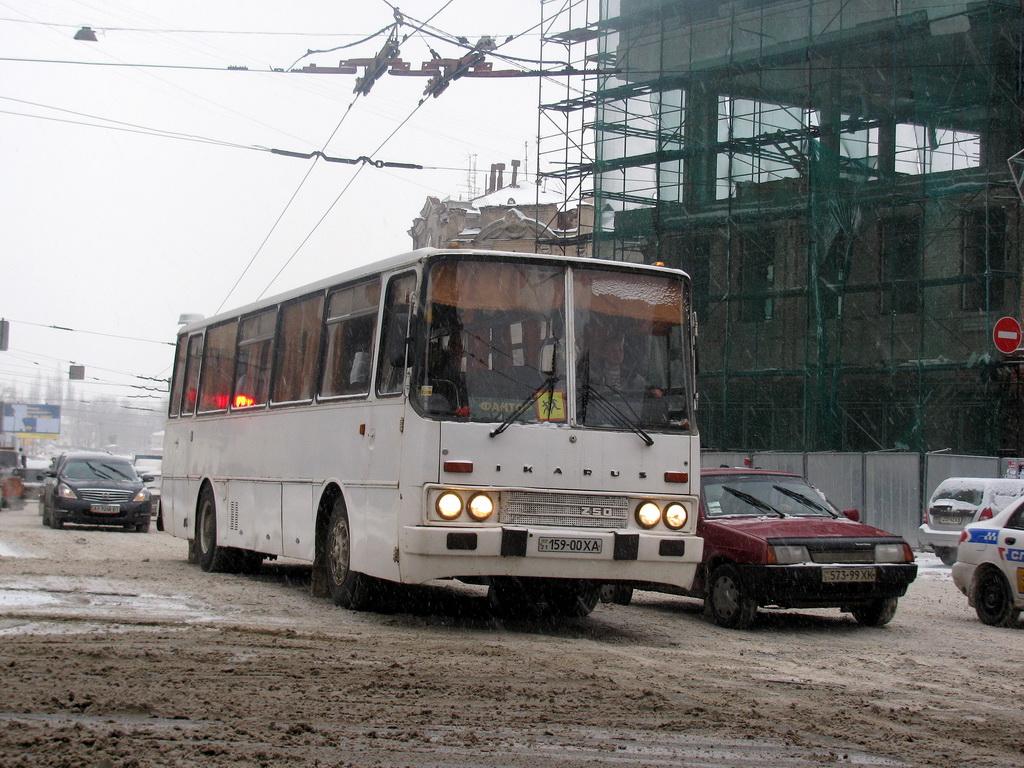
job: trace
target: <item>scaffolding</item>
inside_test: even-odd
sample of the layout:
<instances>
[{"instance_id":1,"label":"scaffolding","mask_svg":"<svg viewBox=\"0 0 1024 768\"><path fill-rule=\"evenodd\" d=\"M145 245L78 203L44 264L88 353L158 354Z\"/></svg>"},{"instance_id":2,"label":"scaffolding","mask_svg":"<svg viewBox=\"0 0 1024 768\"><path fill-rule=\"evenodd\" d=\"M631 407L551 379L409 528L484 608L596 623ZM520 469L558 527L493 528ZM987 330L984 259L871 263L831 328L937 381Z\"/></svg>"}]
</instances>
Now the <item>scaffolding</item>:
<instances>
[{"instance_id":1,"label":"scaffolding","mask_svg":"<svg viewBox=\"0 0 1024 768\"><path fill-rule=\"evenodd\" d=\"M564 82L560 99L540 86L539 167L571 189L594 195L593 253L603 258L666 263L691 273L700 328L700 421L703 445L722 450L950 450L967 453L1024 455L1019 354L1003 355L992 346L991 328L1000 315L1020 316L1022 220L1011 159L1024 145L1023 15L1019 0L734 0L598 0L554 5L575 7L576 23L544 32L542 58L557 47L573 66L598 63L606 73Z\"/></svg>"}]
</instances>

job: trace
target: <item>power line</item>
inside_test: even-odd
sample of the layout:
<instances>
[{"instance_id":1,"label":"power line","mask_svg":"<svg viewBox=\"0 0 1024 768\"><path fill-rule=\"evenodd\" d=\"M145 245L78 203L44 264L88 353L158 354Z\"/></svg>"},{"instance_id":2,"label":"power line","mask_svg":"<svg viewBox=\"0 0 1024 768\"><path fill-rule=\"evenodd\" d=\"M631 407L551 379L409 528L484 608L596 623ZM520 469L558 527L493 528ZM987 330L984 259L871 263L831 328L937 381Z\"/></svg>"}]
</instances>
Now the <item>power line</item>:
<instances>
[{"instance_id":1,"label":"power line","mask_svg":"<svg viewBox=\"0 0 1024 768\"><path fill-rule=\"evenodd\" d=\"M218 67L197 65L163 64L128 62L111 62L59 59L45 59L21 57L0 57L0 61L6 61L20 63L31 63L126 68L151 69L163 69L197 71L230 72L234 74L242 73L259 74L295 74L282 69L275 68L261 69L252 69L248 67L231 65Z\"/></svg>"},{"instance_id":2,"label":"power line","mask_svg":"<svg viewBox=\"0 0 1024 768\"><path fill-rule=\"evenodd\" d=\"M273 284L308 241L352 185L366 166L364 163L359 167L319 219L260 293L257 298L262 298ZM405 126L425 102L421 100L409 114L377 147L369 156L371 158L385 146L401 128ZM434 18L450 6L455 0L449 0L426 20L425 24ZM401 16L398 8L386 0L381 0L391 8L397 19ZM363 93L369 90L365 89L357 91L356 99ZM370 77L371 73L368 67L366 77ZM354 99L349 108L356 103Z\"/></svg>"},{"instance_id":3,"label":"power line","mask_svg":"<svg viewBox=\"0 0 1024 768\"><path fill-rule=\"evenodd\" d=\"M63 364L77 364L84 365L92 369L101 370L116 374L128 376L142 380L148 380L162 382L167 381L166 377L141 375L131 372L108 368L84 361L61 358L30 350L20 349L10 350L8 354L18 359L41 366L43 365L35 360L30 359L33 357L39 357L48 359Z\"/></svg>"},{"instance_id":4,"label":"power line","mask_svg":"<svg viewBox=\"0 0 1024 768\"><path fill-rule=\"evenodd\" d=\"M346 37L365 37L367 33L339 32L279 31L253 30L165 28L104 26L90 25L93 31L114 32L159 33L186 34L203 34L269 36ZM4 17L0 17L0 22L19 23L33 25L72 29L81 28L81 24L62 23Z\"/></svg>"},{"instance_id":5,"label":"power line","mask_svg":"<svg viewBox=\"0 0 1024 768\"><path fill-rule=\"evenodd\" d=\"M308 241L352 185L366 166L362 164L356 171L313 227L296 248L274 276L257 297L257 299L262 298L270 287ZM415 114L426 102L421 100L405 119L385 138L371 154L370 157L380 151Z\"/></svg>"},{"instance_id":6,"label":"power line","mask_svg":"<svg viewBox=\"0 0 1024 768\"><path fill-rule=\"evenodd\" d=\"M219 305L215 313L219 313L230 296L247 273L289 209L315 168L318 161L343 124L360 97L368 93L372 83L371 77L375 78L377 74L368 68L363 83L357 84L356 95L348 105L338 122L309 167L261 243ZM397 28L397 23L393 28L388 40L382 48L379 56L386 52L397 53L397 46L394 39ZM366 166L362 163L343 189L347 189ZM287 265L312 234L312 230L284 264ZM319 226L319 221L313 230Z\"/></svg>"},{"instance_id":7,"label":"power line","mask_svg":"<svg viewBox=\"0 0 1024 768\"><path fill-rule=\"evenodd\" d=\"M70 332L80 333L124 340L155 344L165 345L173 347L176 346L175 342L162 341L130 336L120 335L74 328L49 324L34 323L29 321L17 320L8 318L10 322L37 327Z\"/></svg>"}]
</instances>

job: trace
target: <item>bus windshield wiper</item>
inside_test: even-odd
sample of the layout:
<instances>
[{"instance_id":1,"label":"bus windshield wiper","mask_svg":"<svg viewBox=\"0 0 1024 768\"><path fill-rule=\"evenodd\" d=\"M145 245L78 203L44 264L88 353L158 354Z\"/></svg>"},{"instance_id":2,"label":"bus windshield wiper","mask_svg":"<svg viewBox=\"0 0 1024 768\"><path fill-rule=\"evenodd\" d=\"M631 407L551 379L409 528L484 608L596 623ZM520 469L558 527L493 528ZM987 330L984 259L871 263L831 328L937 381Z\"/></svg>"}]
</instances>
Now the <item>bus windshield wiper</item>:
<instances>
[{"instance_id":1,"label":"bus windshield wiper","mask_svg":"<svg viewBox=\"0 0 1024 768\"><path fill-rule=\"evenodd\" d=\"M488 434L492 438L504 432L515 421L524 413L544 394L548 394L550 403L550 398L553 397L554 386L562 376L556 374L552 374L546 378L544 382L534 390L510 413L505 418L501 423Z\"/></svg>"},{"instance_id":2,"label":"bus windshield wiper","mask_svg":"<svg viewBox=\"0 0 1024 768\"><path fill-rule=\"evenodd\" d=\"M825 512L832 517L838 517L833 512L823 505L798 492L779 485L773 485L774 489L783 494L798 501L808 507L817 510Z\"/></svg>"},{"instance_id":3,"label":"bus windshield wiper","mask_svg":"<svg viewBox=\"0 0 1024 768\"><path fill-rule=\"evenodd\" d=\"M492 439L503 432L528 409L544 394L548 394L548 415L550 416L553 401L555 385L561 377L557 372L557 357L559 341L556 336L553 344L550 372L543 383L524 399L516 409L512 412L494 429L488 434Z\"/></svg>"},{"instance_id":4,"label":"bus windshield wiper","mask_svg":"<svg viewBox=\"0 0 1024 768\"><path fill-rule=\"evenodd\" d=\"M773 513L781 518L786 516L786 515L768 503L748 493L726 486L722 486L723 490L744 501L753 507L762 510Z\"/></svg>"},{"instance_id":5,"label":"bus windshield wiper","mask_svg":"<svg viewBox=\"0 0 1024 768\"><path fill-rule=\"evenodd\" d=\"M588 401L592 401L617 423L621 427L625 427L636 434L649 446L653 445L653 439L642 427L639 419L626 413L590 384L580 384L581 392L587 396Z\"/></svg>"}]
</instances>

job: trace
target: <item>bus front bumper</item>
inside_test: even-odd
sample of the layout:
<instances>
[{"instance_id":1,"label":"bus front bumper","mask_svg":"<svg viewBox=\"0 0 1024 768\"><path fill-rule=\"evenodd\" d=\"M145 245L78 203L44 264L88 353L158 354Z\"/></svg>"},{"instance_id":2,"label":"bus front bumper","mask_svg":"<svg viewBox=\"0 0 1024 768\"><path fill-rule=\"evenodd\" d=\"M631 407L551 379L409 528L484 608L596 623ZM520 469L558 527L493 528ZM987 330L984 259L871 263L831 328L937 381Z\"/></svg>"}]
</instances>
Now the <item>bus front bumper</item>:
<instances>
[{"instance_id":1,"label":"bus front bumper","mask_svg":"<svg viewBox=\"0 0 1024 768\"><path fill-rule=\"evenodd\" d=\"M448 526L408 526L401 529L400 566L403 583L421 583L436 578L506 576L583 579L598 581L630 581L663 584L689 589L703 554L703 540L697 536L633 531L582 530L578 528L533 528L517 526L460 527Z\"/></svg>"}]
</instances>

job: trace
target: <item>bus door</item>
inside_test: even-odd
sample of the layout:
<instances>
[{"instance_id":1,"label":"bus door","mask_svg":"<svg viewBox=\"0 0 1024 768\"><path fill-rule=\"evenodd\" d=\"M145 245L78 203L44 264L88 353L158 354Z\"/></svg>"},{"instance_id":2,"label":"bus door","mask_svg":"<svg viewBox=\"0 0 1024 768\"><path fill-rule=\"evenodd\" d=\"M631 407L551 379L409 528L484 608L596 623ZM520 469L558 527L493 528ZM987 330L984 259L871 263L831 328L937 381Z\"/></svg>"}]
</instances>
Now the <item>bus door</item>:
<instances>
[{"instance_id":1,"label":"bus door","mask_svg":"<svg viewBox=\"0 0 1024 768\"><path fill-rule=\"evenodd\" d=\"M359 571L367 571L379 576L398 578L398 566L393 557L400 497L399 484L402 465L409 347L408 340L416 296L417 272L408 270L388 277L384 291L374 384L375 402L368 412L364 436L365 479L351 490L353 536L364 539L352 548L352 569Z\"/></svg>"}]
</instances>

